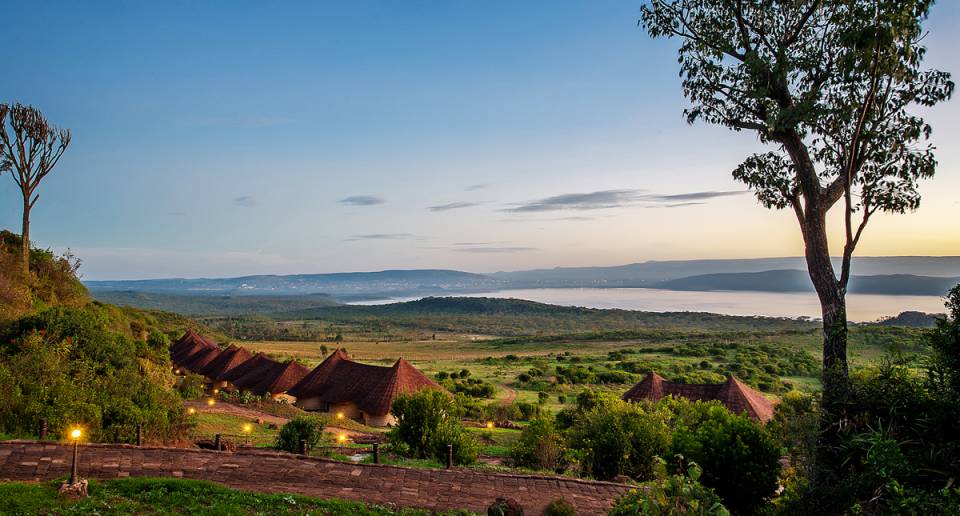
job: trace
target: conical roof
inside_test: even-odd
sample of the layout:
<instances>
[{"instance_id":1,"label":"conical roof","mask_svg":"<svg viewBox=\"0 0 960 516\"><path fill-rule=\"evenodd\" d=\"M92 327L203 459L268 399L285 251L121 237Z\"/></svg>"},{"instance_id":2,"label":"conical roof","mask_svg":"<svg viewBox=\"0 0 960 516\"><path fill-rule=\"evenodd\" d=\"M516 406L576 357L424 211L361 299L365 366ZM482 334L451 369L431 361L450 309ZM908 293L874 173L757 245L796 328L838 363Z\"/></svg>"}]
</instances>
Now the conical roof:
<instances>
[{"instance_id":1,"label":"conical roof","mask_svg":"<svg viewBox=\"0 0 960 516\"><path fill-rule=\"evenodd\" d=\"M438 384L401 358L391 367L376 366L353 361L343 350L338 349L287 392L298 398L318 398L323 402L332 404L350 402L356 403L365 413L372 415L383 415L388 414L396 395L414 392L424 388L441 388Z\"/></svg>"},{"instance_id":2,"label":"conical roof","mask_svg":"<svg viewBox=\"0 0 960 516\"><path fill-rule=\"evenodd\" d=\"M204 367L217 357L221 352L218 348L215 347L211 348L204 348L191 356L180 366L191 371L197 373Z\"/></svg>"},{"instance_id":3,"label":"conical roof","mask_svg":"<svg viewBox=\"0 0 960 516\"><path fill-rule=\"evenodd\" d=\"M719 401L730 411L738 414L745 413L753 419L765 422L771 419L774 411L775 403L731 375L723 384L684 384L667 381L656 373L652 372L623 395L623 400L635 402L642 400L656 401L665 396L681 397L696 401L708 401L715 400Z\"/></svg>"},{"instance_id":4,"label":"conical roof","mask_svg":"<svg viewBox=\"0 0 960 516\"><path fill-rule=\"evenodd\" d=\"M288 394L297 397L302 397L316 395L324 389L330 377L334 372L340 362L351 360L345 350L338 348L311 371L295 385L289 389Z\"/></svg>"},{"instance_id":5,"label":"conical roof","mask_svg":"<svg viewBox=\"0 0 960 516\"><path fill-rule=\"evenodd\" d=\"M393 402L398 395L413 393L425 388L440 389L439 385L414 367L408 362L401 358L381 377L380 381L371 386L368 392L357 404L364 412L373 415L385 415L390 412Z\"/></svg>"},{"instance_id":6,"label":"conical roof","mask_svg":"<svg viewBox=\"0 0 960 516\"><path fill-rule=\"evenodd\" d=\"M269 366L275 362L267 357L261 351L248 360L221 375L221 380L232 382L242 377L251 371Z\"/></svg>"},{"instance_id":7,"label":"conical roof","mask_svg":"<svg viewBox=\"0 0 960 516\"><path fill-rule=\"evenodd\" d=\"M650 372L647 376L625 393L622 398L627 401L638 401L642 399L653 400L659 399L664 396L664 384L666 380L655 372Z\"/></svg>"},{"instance_id":8,"label":"conical roof","mask_svg":"<svg viewBox=\"0 0 960 516\"><path fill-rule=\"evenodd\" d=\"M720 388L716 398L734 413L745 413L754 420L767 421L772 419L775 406L771 401L733 376L729 376L727 380Z\"/></svg>"},{"instance_id":9,"label":"conical roof","mask_svg":"<svg viewBox=\"0 0 960 516\"><path fill-rule=\"evenodd\" d=\"M217 349L216 343L192 331L188 331L175 345L176 349L171 348L171 360L174 364L182 366L186 363L197 353L206 349Z\"/></svg>"},{"instance_id":10,"label":"conical roof","mask_svg":"<svg viewBox=\"0 0 960 516\"><path fill-rule=\"evenodd\" d=\"M253 356L249 351L242 347L231 344L228 348L223 351L213 360L198 372L216 381L222 381L222 376L232 369L242 364Z\"/></svg>"},{"instance_id":11,"label":"conical roof","mask_svg":"<svg viewBox=\"0 0 960 516\"><path fill-rule=\"evenodd\" d=\"M274 395L285 393L310 372L309 368L295 361L284 363L277 363L270 367L251 372L240 379L235 384L258 395L269 393Z\"/></svg>"}]
</instances>

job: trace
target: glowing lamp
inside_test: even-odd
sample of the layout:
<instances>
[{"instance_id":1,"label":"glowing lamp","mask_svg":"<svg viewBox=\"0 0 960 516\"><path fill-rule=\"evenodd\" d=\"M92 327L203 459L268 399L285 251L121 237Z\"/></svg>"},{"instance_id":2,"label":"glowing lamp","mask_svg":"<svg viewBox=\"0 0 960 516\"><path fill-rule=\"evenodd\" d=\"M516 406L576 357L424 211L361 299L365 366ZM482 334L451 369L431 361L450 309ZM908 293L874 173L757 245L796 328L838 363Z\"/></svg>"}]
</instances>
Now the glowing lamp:
<instances>
[{"instance_id":1,"label":"glowing lamp","mask_svg":"<svg viewBox=\"0 0 960 516\"><path fill-rule=\"evenodd\" d=\"M211 398L207 400L207 401L208 406L214 406L215 404L215 400L212 398Z\"/></svg>"},{"instance_id":2,"label":"glowing lamp","mask_svg":"<svg viewBox=\"0 0 960 516\"><path fill-rule=\"evenodd\" d=\"M252 425L250 424L245 424L243 427L243 431L248 434L252 432Z\"/></svg>"},{"instance_id":3,"label":"glowing lamp","mask_svg":"<svg viewBox=\"0 0 960 516\"><path fill-rule=\"evenodd\" d=\"M187 409L187 411L189 415L191 415L195 414L196 410L195 408L191 407Z\"/></svg>"},{"instance_id":4,"label":"glowing lamp","mask_svg":"<svg viewBox=\"0 0 960 516\"><path fill-rule=\"evenodd\" d=\"M81 429L77 428L74 428L70 433L70 437L75 440L77 440L81 437L82 433Z\"/></svg>"},{"instance_id":5,"label":"glowing lamp","mask_svg":"<svg viewBox=\"0 0 960 516\"><path fill-rule=\"evenodd\" d=\"M220 389L215 389L217 388L213 389L213 394L218 394L219 390Z\"/></svg>"},{"instance_id":6,"label":"glowing lamp","mask_svg":"<svg viewBox=\"0 0 960 516\"><path fill-rule=\"evenodd\" d=\"M342 419L344 418L344 414L343 412L339 412L336 414L336 418L338 419Z\"/></svg>"},{"instance_id":7,"label":"glowing lamp","mask_svg":"<svg viewBox=\"0 0 960 516\"><path fill-rule=\"evenodd\" d=\"M486 428L491 429L493 429L495 425L493 421L490 421L486 423Z\"/></svg>"},{"instance_id":8,"label":"glowing lamp","mask_svg":"<svg viewBox=\"0 0 960 516\"><path fill-rule=\"evenodd\" d=\"M344 434L339 434L337 440L341 443L345 443L347 439L347 436Z\"/></svg>"}]
</instances>

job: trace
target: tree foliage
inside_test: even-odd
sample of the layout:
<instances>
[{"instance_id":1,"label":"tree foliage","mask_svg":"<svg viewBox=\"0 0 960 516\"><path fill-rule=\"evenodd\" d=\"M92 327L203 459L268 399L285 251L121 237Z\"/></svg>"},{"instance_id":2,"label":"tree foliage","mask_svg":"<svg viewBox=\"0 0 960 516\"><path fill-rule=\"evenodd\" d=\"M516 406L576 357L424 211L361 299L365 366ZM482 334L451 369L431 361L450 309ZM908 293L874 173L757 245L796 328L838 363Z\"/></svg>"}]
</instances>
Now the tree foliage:
<instances>
[{"instance_id":1,"label":"tree foliage","mask_svg":"<svg viewBox=\"0 0 960 516\"><path fill-rule=\"evenodd\" d=\"M315 448L323 437L324 421L314 417L304 416L300 416L286 423L280 430L276 438L275 447L280 450L292 453L300 453L300 442L304 440L309 448Z\"/></svg>"},{"instance_id":2,"label":"tree foliage","mask_svg":"<svg viewBox=\"0 0 960 516\"><path fill-rule=\"evenodd\" d=\"M774 494L778 486L780 447L763 427L742 415L735 415L716 403L694 403L686 406L691 409L681 417L673 434L672 452L693 461L703 468L702 484L714 489L729 509L738 514L752 514L758 511Z\"/></svg>"},{"instance_id":3,"label":"tree foliage","mask_svg":"<svg viewBox=\"0 0 960 516\"><path fill-rule=\"evenodd\" d=\"M569 464L569 453L564 436L559 431L552 416L547 415L538 417L530 421L523 429L520 436L511 449L511 456L516 466L526 468L550 470L560 472Z\"/></svg>"},{"instance_id":4,"label":"tree foliage","mask_svg":"<svg viewBox=\"0 0 960 516\"><path fill-rule=\"evenodd\" d=\"M71 140L70 130L59 128L49 123L40 111L32 106L0 104L0 174L9 171L22 196L23 201L22 246L22 271L28 271L29 265L30 238L29 229L30 212L39 198L37 190L41 181L49 174L59 161Z\"/></svg>"},{"instance_id":5,"label":"tree foliage","mask_svg":"<svg viewBox=\"0 0 960 516\"><path fill-rule=\"evenodd\" d=\"M396 424L389 434L390 443L394 450L401 454L419 458L430 458L442 462L447 459L447 445L453 445L453 459L456 464L469 464L475 462L479 452L479 446L475 437L466 431L459 420L457 405L449 394L439 390L425 389L413 395L401 395L395 399L392 408L392 413L396 418Z\"/></svg>"},{"instance_id":6,"label":"tree foliage","mask_svg":"<svg viewBox=\"0 0 960 516\"><path fill-rule=\"evenodd\" d=\"M860 0L838 1L806 0L652 0L642 8L641 23L652 37L680 38L679 59L683 91L692 104L685 112L688 122L702 121L738 131L750 131L773 149L747 157L732 175L752 188L764 207L793 209L804 239L808 271L823 308L824 344L824 407L840 420L849 387L846 347L847 330L845 300L853 253L871 216L878 211L899 213L919 207L918 181L934 175L936 162L929 139L933 129L913 110L944 102L955 89L948 73L924 68L923 24L934 0ZM826 228L828 212L842 199L845 231L839 278L832 265Z\"/></svg>"},{"instance_id":7,"label":"tree foliage","mask_svg":"<svg viewBox=\"0 0 960 516\"><path fill-rule=\"evenodd\" d=\"M173 382L166 346L158 346L156 340L134 338L130 331L130 321L121 313L92 303L83 308L52 307L0 327L0 393L0 431L19 436L35 436L40 419L48 419L51 434L56 435L75 423L83 426L91 440L113 442L134 442L137 424L141 424L148 439L162 440L180 438L187 429L181 401L171 388Z\"/></svg>"},{"instance_id":8,"label":"tree foliage","mask_svg":"<svg viewBox=\"0 0 960 516\"><path fill-rule=\"evenodd\" d=\"M654 471L656 476L655 480L645 483L642 490L634 490L618 499L611 511L609 516L631 516L640 514L655 516L729 516L730 512L724 507L720 499L713 490L698 483L703 470L695 463L688 463L674 475L667 475L665 462L660 458L655 464Z\"/></svg>"},{"instance_id":9,"label":"tree foliage","mask_svg":"<svg viewBox=\"0 0 960 516\"><path fill-rule=\"evenodd\" d=\"M648 480L653 478L654 457L661 456L670 448L670 412L650 406L629 403L613 397L601 396L593 400L595 404L578 415L573 426L569 431L570 446L576 453L585 472L595 478L608 480L620 475L626 475L639 480Z\"/></svg>"}]
</instances>

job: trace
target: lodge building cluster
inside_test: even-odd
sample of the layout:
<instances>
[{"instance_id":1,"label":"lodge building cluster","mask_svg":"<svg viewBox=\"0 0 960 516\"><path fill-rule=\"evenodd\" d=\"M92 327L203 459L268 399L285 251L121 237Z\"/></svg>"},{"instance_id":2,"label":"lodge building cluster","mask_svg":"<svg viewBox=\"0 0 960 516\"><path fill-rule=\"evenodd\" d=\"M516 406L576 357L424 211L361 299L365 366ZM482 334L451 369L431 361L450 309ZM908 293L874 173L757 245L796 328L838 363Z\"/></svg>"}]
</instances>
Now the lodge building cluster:
<instances>
[{"instance_id":1,"label":"lodge building cluster","mask_svg":"<svg viewBox=\"0 0 960 516\"><path fill-rule=\"evenodd\" d=\"M232 344L222 349L211 339L189 330L170 349L172 362L179 373L187 371L204 376L214 388L229 390L248 391L259 396L268 395L275 399L294 403L302 409L337 413L372 426L384 426L394 422L389 410L399 394L410 394L425 388L440 389L438 384L401 358L389 367L364 364L353 361L344 350L338 349L312 370L296 361L278 362L261 353L253 353L243 347Z\"/></svg>"}]
</instances>

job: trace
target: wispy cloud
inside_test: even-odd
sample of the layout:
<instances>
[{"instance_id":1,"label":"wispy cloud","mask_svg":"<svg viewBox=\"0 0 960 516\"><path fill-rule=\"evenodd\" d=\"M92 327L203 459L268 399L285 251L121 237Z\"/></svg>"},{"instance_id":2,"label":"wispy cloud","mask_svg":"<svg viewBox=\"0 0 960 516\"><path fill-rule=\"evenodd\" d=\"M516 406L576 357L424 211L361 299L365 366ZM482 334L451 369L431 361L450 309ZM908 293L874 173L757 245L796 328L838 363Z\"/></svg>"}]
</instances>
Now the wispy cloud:
<instances>
[{"instance_id":1,"label":"wispy cloud","mask_svg":"<svg viewBox=\"0 0 960 516\"><path fill-rule=\"evenodd\" d=\"M453 250L457 252L470 253L489 254L498 253L513 253L533 251L537 250L537 248L529 247L489 247L484 246L480 247L468 247L456 248Z\"/></svg>"},{"instance_id":2,"label":"wispy cloud","mask_svg":"<svg viewBox=\"0 0 960 516\"><path fill-rule=\"evenodd\" d=\"M384 204L386 200L377 196L369 195L356 195L352 196L349 196L338 201L342 204L356 206L370 206Z\"/></svg>"},{"instance_id":3,"label":"wispy cloud","mask_svg":"<svg viewBox=\"0 0 960 516\"><path fill-rule=\"evenodd\" d=\"M254 207L258 204L256 200L253 196L241 196L233 198L233 203L237 206L249 208Z\"/></svg>"},{"instance_id":4,"label":"wispy cloud","mask_svg":"<svg viewBox=\"0 0 960 516\"><path fill-rule=\"evenodd\" d=\"M674 208L692 206L698 205L702 205L707 204L704 202L680 202L682 203L666 204L662 206L665 208Z\"/></svg>"},{"instance_id":5,"label":"wispy cloud","mask_svg":"<svg viewBox=\"0 0 960 516\"><path fill-rule=\"evenodd\" d=\"M645 204L654 206L658 205L669 207L689 206L697 202L722 197L741 195L748 192L742 191L704 191L675 194L660 194L648 193L644 190L638 189L620 189L581 193L574 193L558 195L521 203L515 203L501 211L516 213L534 213L565 210L596 210L618 208Z\"/></svg>"},{"instance_id":6,"label":"wispy cloud","mask_svg":"<svg viewBox=\"0 0 960 516\"><path fill-rule=\"evenodd\" d=\"M348 241L375 240L397 240L418 238L416 235L408 233L376 233L372 234L355 235L345 240Z\"/></svg>"},{"instance_id":7,"label":"wispy cloud","mask_svg":"<svg viewBox=\"0 0 960 516\"><path fill-rule=\"evenodd\" d=\"M521 213L530 213L561 210L589 210L614 208L637 203L643 191L635 189L627 189L623 190L608 190L585 193L572 193L548 197L538 200L515 204L511 207L503 210L508 212Z\"/></svg>"},{"instance_id":8,"label":"wispy cloud","mask_svg":"<svg viewBox=\"0 0 960 516\"><path fill-rule=\"evenodd\" d=\"M668 203L695 201L701 201L715 198L742 195L749 192L744 191L704 191L700 192L694 192L677 194L663 195L655 195L649 196L649 200Z\"/></svg>"},{"instance_id":9,"label":"wispy cloud","mask_svg":"<svg viewBox=\"0 0 960 516\"><path fill-rule=\"evenodd\" d=\"M485 189L490 187L492 185L488 183L481 183L479 184L474 184L469 186L464 189L467 191L473 191Z\"/></svg>"},{"instance_id":10,"label":"wispy cloud","mask_svg":"<svg viewBox=\"0 0 960 516\"><path fill-rule=\"evenodd\" d=\"M480 202L473 202L462 201L458 202L455 202L444 204L427 207L430 211L439 212L472 207L478 206L484 203Z\"/></svg>"}]
</instances>

